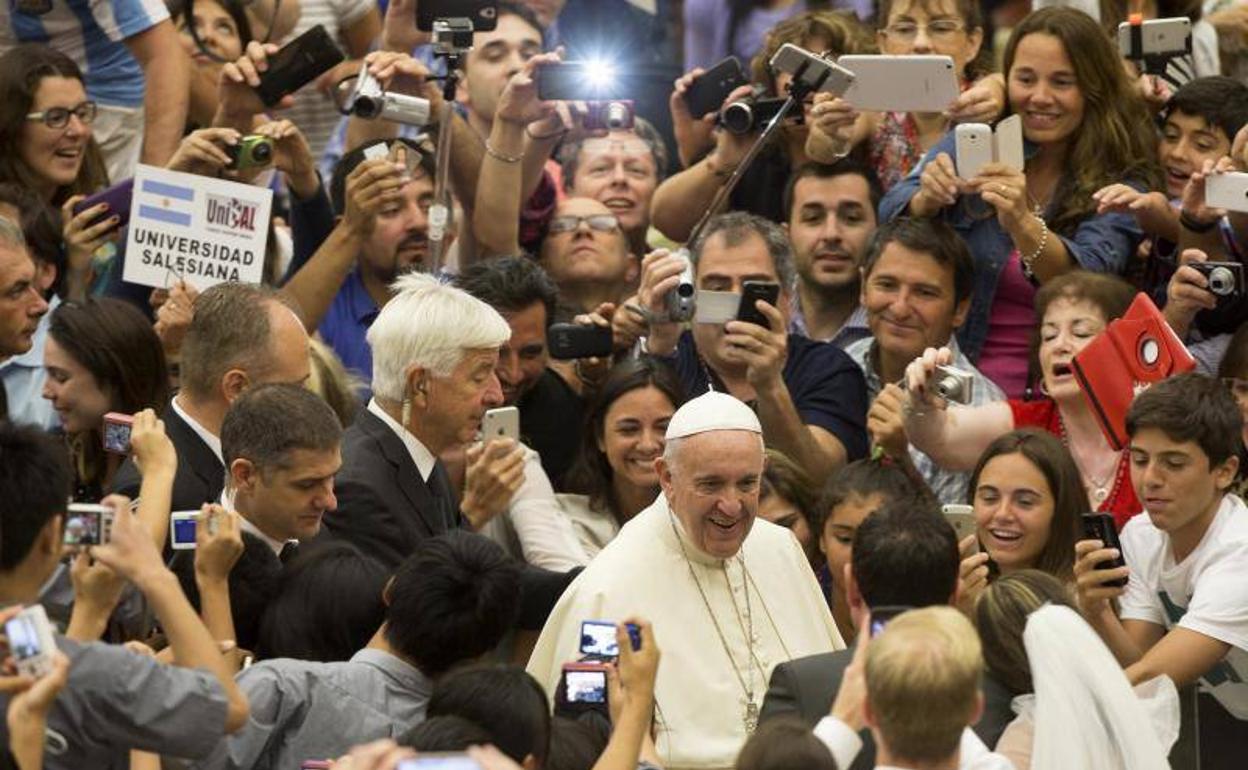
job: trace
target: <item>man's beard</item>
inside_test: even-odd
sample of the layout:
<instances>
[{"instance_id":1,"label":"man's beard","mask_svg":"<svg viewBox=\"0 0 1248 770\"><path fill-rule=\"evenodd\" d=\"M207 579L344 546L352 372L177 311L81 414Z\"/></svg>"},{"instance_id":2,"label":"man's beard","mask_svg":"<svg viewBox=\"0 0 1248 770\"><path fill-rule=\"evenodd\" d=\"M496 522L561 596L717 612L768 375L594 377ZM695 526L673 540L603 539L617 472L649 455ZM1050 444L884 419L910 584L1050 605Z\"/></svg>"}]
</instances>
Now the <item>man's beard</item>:
<instances>
[{"instance_id":1,"label":"man's beard","mask_svg":"<svg viewBox=\"0 0 1248 770\"><path fill-rule=\"evenodd\" d=\"M408 236L396 246L394 254L394 279L410 273L427 272L428 268L426 261L429 255L428 244L428 239L425 234L417 233ZM409 264L401 264L400 255L404 250L423 247L422 254Z\"/></svg>"}]
</instances>

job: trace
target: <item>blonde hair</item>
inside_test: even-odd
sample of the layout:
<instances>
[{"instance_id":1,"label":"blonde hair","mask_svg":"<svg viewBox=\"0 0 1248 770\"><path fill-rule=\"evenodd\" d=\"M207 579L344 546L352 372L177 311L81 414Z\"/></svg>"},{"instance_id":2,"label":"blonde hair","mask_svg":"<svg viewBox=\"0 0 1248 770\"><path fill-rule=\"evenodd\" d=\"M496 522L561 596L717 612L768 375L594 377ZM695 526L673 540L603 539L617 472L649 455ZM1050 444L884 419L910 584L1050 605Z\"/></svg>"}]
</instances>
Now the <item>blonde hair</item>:
<instances>
[{"instance_id":1,"label":"blonde hair","mask_svg":"<svg viewBox=\"0 0 1248 770\"><path fill-rule=\"evenodd\" d=\"M865 667L868 704L874 724L893 757L918 762L933 762L948 758L958 749L962 732L975 717L983 662L979 640L970 622L955 609L944 605L909 611L899 616L869 643Z\"/></svg>"},{"instance_id":2,"label":"blonde hair","mask_svg":"<svg viewBox=\"0 0 1248 770\"><path fill-rule=\"evenodd\" d=\"M318 335L309 339L310 376L306 384L308 389L322 398L331 408L344 426L350 425L359 406L358 392L363 383L346 368L334 351L321 340Z\"/></svg>"}]
</instances>

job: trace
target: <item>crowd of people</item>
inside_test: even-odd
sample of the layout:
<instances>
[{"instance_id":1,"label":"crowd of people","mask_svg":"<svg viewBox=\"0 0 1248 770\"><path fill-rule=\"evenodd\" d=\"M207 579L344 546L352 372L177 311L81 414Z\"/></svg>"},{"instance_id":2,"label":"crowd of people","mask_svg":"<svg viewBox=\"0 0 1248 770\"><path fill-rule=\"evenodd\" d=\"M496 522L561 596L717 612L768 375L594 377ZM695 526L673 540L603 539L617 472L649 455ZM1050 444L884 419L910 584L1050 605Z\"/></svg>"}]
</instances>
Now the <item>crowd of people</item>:
<instances>
[{"instance_id":1,"label":"crowd of people","mask_svg":"<svg viewBox=\"0 0 1248 770\"><path fill-rule=\"evenodd\" d=\"M970 0L342 0L18 0L0 22L0 696L0 767L404 770L1213 769L1242 767L1248 744L1248 211L1219 207L1248 175L1248 2L981 2ZM260 281L217 281L172 266L158 286L140 283L134 221L152 215L129 185L159 169L193 189L265 189L272 199ZM959 94L937 112L866 111L848 91L811 93L777 55L788 45L833 62L846 55L947 56ZM548 100L556 66L606 57L627 91L619 101ZM966 169L958 126L1021 124L1024 157ZM269 93L293 58L283 46L320 26L342 55L299 89ZM1132 23L1181 18L1190 38L1163 57L1126 55ZM791 114L738 126L724 116L793 96ZM742 73L703 115L698 103L730 55ZM378 119L354 102L370 78L387 106Z\"/></svg>"}]
</instances>

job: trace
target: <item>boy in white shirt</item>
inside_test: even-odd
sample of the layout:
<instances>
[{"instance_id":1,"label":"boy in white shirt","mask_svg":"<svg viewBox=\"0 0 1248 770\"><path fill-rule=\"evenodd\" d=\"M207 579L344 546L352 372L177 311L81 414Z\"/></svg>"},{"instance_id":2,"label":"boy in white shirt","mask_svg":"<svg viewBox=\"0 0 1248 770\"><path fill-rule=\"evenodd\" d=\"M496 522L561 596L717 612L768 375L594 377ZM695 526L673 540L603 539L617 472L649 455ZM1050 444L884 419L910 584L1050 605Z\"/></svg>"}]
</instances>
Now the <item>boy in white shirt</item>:
<instances>
[{"instance_id":1,"label":"boy in white shirt","mask_svg":"<svg viewBox=\"0 0 1248 770\"><path fill-rule=\"evenodd\" d=\"M1080 608L1121 663L1133 685L1165 673L1180 687L1199 680L1203 748L1214 738L1221 751L1248 747L1248 508L1240 498L1226 492L1238 469L1243 419L1229 390L1220 381L1198 374L1185 374L1156 384L1135 399L1127 416L1132 482L1147 515L1136 516L1122 529L1121 538L1125 568L1097 569L1098 564L1118 555L1095 539L1077 542L1075 570ZM1210 722L1224 724L1216 736L1206 735L1206 711ZM1109 586L1107 582L1127 576L1126 587ZM1115 613L1111 599L1120 599L1120 610Z\"/></svg>"}]
</instances>

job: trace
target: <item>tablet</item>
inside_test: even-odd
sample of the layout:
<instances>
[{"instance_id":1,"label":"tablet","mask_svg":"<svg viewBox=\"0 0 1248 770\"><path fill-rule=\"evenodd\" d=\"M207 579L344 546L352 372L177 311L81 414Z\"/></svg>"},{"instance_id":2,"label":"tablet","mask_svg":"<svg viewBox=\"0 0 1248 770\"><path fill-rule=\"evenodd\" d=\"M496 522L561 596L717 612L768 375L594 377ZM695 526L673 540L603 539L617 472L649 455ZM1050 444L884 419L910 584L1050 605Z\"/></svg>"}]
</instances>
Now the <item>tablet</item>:
<instances>
[{"instance_id":1,"label":"tablet","mask_svg":"<svg viewBox=\"0 0 1248 770\"><path fill-rule=\"evenodd\" d=\"M943 112L960 94L956 67L951 57L936 55L847 55L839 58L837 63L855 74L855 79L843 97L855 108L874 111Z\"/></svg>"}]
</instances>

